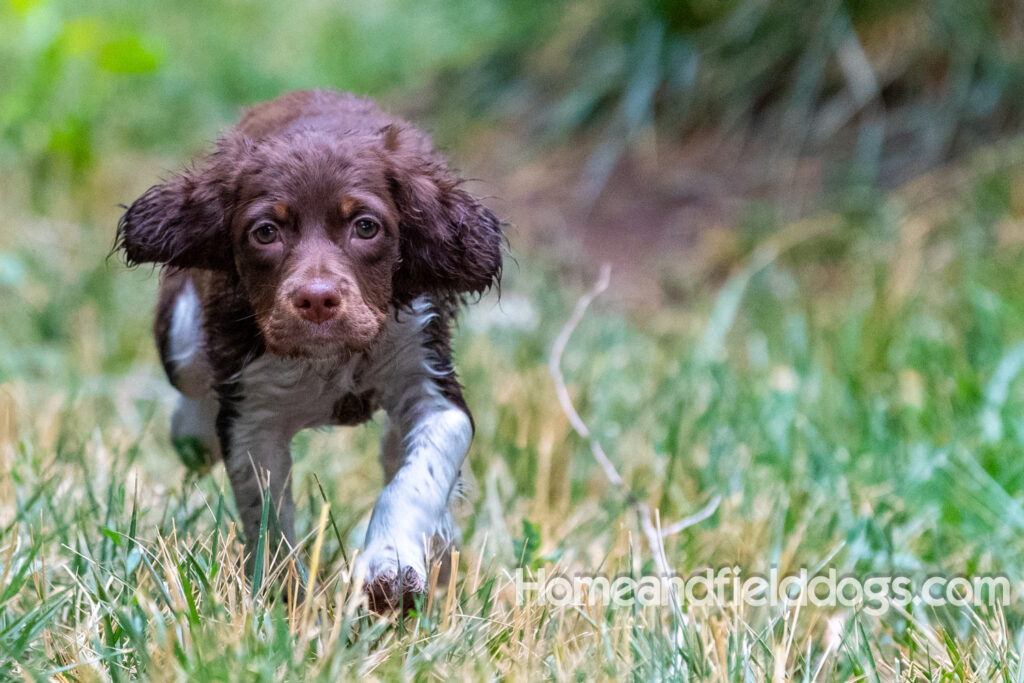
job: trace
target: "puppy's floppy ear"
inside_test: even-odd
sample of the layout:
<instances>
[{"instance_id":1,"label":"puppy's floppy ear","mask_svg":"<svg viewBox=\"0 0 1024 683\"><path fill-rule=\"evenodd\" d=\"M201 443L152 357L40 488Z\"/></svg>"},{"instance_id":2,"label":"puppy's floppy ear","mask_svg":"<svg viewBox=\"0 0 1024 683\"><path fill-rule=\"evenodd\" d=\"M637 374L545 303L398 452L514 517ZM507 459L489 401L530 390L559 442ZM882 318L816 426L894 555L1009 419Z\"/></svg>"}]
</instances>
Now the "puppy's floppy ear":
<instances>
[{"instance_id":1,"label":"puppy's floppy ear","mask_svg":"<svg viewBox=\"0 0 1024 683\"><path fill-rule=\"evenodd\" d=\"M127 264L156 263L183 268L230 269L234 264L230 233L230 226L240 167L244 157L252 149L252 143L241 134L229 134L218 141L216 149L196 168L173 177L164 183L150 188L128 208L119 222L115 248L123 251Z\"/></svg>"},{"instance_id":2,"label":"puppy's floppy ear","mask_svg":"<svg viewBox=\"0 0 1024 683\"><path fill-rule=\"evenodd\" d=\"M500 222L493 213L460 187L462 181L448 167L443 158L434 152L427 137L414 129L390 125L380 131L393 197L399 212L401 261L393 278L394 298L400 303L407 303L420 294L434 292L454 294L483 292L499 281L502 267L502 230Z\"/></svg>"}]
</instances>

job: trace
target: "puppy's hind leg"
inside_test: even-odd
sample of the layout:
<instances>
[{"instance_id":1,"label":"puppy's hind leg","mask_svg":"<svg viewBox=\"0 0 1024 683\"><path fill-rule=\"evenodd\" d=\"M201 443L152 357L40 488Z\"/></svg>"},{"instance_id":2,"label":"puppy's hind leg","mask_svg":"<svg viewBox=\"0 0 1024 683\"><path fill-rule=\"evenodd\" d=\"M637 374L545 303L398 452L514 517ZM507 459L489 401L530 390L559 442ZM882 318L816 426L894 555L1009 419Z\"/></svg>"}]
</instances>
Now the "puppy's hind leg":
<instances>
[{"instance_id":1,"label":"puppy's hind leg","mask_svg":"<svg viewBox=\"0 0 1024 683\"><path fill-rule=\"evenodd\" d=\"M216 431L216 420L219 409L219 402L215 394L197 399L180 394L172 417L170 430L172 445L185 466L190 470L202 475L206 474L212 466L222 459L220 446Z\"/></svg>"},{"instance_id":2,"label":"puppy's hind leg","mask_svg":"<svg viewBox=\"0 0 1024 683\"><path fill-rule=\"evenodd\" d=\"M212 388L212 373L203 350L202 308L193 282L186 271L164 271L161 281L160 294L154 330L163 365L170 381L180 393L171 421L171 441L180 458L189 470L204 474L221 458L220 447L216 431L216 421L219 410L219 402Z\"/></svg>"}]
</instances>

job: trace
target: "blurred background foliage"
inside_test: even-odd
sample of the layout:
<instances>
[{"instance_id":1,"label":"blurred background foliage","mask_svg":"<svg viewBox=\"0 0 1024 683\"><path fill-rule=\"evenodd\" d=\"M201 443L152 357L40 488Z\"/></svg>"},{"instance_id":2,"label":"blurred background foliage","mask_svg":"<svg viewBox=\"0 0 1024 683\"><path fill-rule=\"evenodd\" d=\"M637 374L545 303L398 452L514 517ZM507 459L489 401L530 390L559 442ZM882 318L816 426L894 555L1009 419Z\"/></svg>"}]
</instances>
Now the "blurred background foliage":
<instances>
[{"instance_id":1,"label":"blurred background foliage","mask_svg":"<svg viewBox=\"0 0 1024 683\"><path fill-rule=\"evenodd\" d=\"M368 94L381 94L421 84L443 66L456 67L477 59L511 21L501 2L442 2L300 3L292 5L238 1L210 3L197 0L174 3L17 0L0 5L0 119L3 125L2 159L7 163L29 163L38 172L89 170L99 150L116 147L179 153L210 138L244 106L301 87L331 87Z\"/></svg>"},{"instance_id":2,"label":"blurred background foliage","mask_svg":"<svg viewBox=\"0 0 1024 683\"><path fill-rule=\"evenodd\" d=\"M450 143L461 126L444 121L489 120L523 126L525 144L563 142L585 132L596 132L595 149L585 170L583 192L597 193L621 155L649 126L675 140L709 128L770 139L793 155L846 141L870 171L882 173L886 160L917 171L975 143L1018 129L1024 109L1024 11L1016 1L964 2L956 0L773 0L561 0L539 3L516 0L381 0L363 3L305 2L286 5L249 1L156 3L109 0L6 0L0 7L0 162L29 164L37 174L86 171L110 145L174 153L207 140L243 106L295 88L327 86L410 103L432 115Z\"/></svg>"}]
</instances>

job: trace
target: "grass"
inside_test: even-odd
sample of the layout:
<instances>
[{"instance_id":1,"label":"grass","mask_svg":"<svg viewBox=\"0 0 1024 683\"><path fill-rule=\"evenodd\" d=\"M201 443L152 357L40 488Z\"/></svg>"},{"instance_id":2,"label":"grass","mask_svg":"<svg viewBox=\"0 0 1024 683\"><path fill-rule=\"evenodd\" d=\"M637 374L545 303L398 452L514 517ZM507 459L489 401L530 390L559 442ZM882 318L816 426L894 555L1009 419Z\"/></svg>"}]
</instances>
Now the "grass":
<instances>
[{"instance_id":1,"label":"grass","mask_svg":"<svg viewBox=\"0 0 1024 683\"><path fill-rule=\"evenodd\" d=\"M455 581L405 620L376 618L359 607L344 571L380 482L375 446L379 425L301 434L294 443L302 557L318 570L310 602L299 605L274 598L275 582L243 576L234 508L220 467L201 480L187 477L166 437L171 391L160 376L147 328L157 277L104 260L117 210L100 205L94 221L60 222L20 212L0 238L0 616L0 677L43 680L336 680L343 677L676 678L684 673L707 680L892 680L1020 680L1022 612L1016 598L1008 607L914 607L873 616L858 608L754 607L735 599L715 608L550 607L533 597L518 607L511 578L516 566L572 573L650 574L654 565L624 491L610 486L558 406L546 367L550 345L593 275L586 267L519 252L498 302L488 297L469 312L457 340L457 354L478 429L467 467L471 485L460 511L465 540ZM598 299L571 339L562 363L577 407L637 497L656 508L666 523L696 511L717 494L723 501L712 517L666 540L667 562L684 576L707 567L740 566L744 575L809 567L853 575L1004 574L1019 587L1024 517L1021 500L1024 386L1020 381L1023 329L1024 174L1018 142L980 155L947 182L937 175L886 196L852 189L834 202L841 210L763 233L739 227L749 255L720 288L691 282L687 304L640 316L618 311ZM331 523L318 524L326 498Z\"/></svg>"}]
</instances>

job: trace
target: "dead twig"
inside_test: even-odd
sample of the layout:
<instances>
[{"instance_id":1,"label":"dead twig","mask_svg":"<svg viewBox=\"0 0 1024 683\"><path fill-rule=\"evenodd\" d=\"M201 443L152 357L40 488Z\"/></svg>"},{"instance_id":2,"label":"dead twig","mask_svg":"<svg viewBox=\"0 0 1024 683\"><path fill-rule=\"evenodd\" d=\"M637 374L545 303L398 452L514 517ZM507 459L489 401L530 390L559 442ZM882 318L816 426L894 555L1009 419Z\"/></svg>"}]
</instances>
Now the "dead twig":
<instances>
[{"instance_id":1,"label":"dead twig","mask_svg":"<svg viewBox=\"0 0 1024 683\"><path fill-rule=\"evenodd\" d=\"M721 495L717 494L699 511L682 519L681 519L670 525L662 528L661 536L664 538L678 533L703 521L711 517L718 508L721 502Z\"/></svg>"},{"instance_id":2,"label":"dead twig","mask_svg":"<svg viewBox=\"0 0 1024 683\"><path fill-rule=\"evenodd\" d=\"M720 505L721 497L716 495L702 510L662 529L647 503L639 499L626 484L598 441L593 435L574 407L561 368L561 361L571 336L593 300L607 289L610 281L610 264L602 264L595 286L588 292L580 297L571 315L555 339L549 364L549 371L554 381L559 404L576 433L588 442L593 456L611 484L623 490L627 503L636 513L640 528L646 539L662 576L669 576L674 573L668 563L665 553L663 540L666 536L675 534L710 517Z\"/></svg>"}]
</instances>

